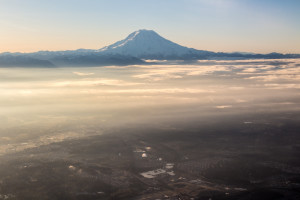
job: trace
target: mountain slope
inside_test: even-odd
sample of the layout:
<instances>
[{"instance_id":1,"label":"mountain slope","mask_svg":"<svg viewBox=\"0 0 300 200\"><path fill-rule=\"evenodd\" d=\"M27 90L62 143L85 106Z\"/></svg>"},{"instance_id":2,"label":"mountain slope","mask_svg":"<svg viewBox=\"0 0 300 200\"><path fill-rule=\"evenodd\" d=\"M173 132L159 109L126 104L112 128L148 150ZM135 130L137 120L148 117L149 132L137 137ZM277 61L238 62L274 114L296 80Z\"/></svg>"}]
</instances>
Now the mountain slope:
<instances>
[{"instance_id":1,"label":"mountain slope","mask_svg":"<svg viewBox=\"0 0 300 200\"><path fill-rule=\"evenodd\" d=\"M0 67L54 67L55 65L49 61L48 60L38 59L33 58L25 55L23 54L18 54L18 55L3 53L5 54L0 54Z\"/></svg>"},{"instance_id":2,"label":"mountain slope","mask_svg":"<svg viewBox=\"0 0 300 200\"><path fill-rule=\"evenodd\" d=\"M199 55L200 53L205 54L211 53L213 52L195 50L195 49L184 47L168 40L162 37L154 31L150 30L139 30L130 34L128 37L109 46L107 46L99 50L99 52L107 54L117 54L136 57L146 59L157 58L155 59L170 58L176 58Z\"/></svg>"},{"instance_id":3,"label":"mountain slope","mask_svg":"<svg viewBox=\"0 0 300 200\"><path fill-rule=\"evenodd\" d=\"M118 55L136 57L142 59L159 59L157 60L166 59L194 60L201 59L212 59L210 60L218 59L216 60L225 59L233 60L240 59L272 59L295 58L300 58L300 54L286 54L274 53L266 54L244 53L237 52L233 53L215 52L201 50L197 50L192 48L188 48L177 44L162 37L158 34L152 30L139 30L132 33L126 38L111 45L105 47L98 50L99 53L109 55Z\"/></svg>"},{"instance_id":4,"label":"mountain slope","mask_svg":"<svg viewBox=\"0 0 300 200\"><path fill-rule=\"evenodd\" d=\"M177 44L162 37L152 30L139 30L132 33L124 39L113 44L97 50L89 49L84 49L61 51L42 51L31 53L0 53L0 67L11 67L15 66L34 67L73 66L96 66L119 65L134 65L145 64L144 59L169 60L199 60L203 59L214 60L218 60L261 59L273 59L296 58L300 58L300 54L288 54L272 53L268 54L242 53L234 53L214 52L194 49L185 47Z\"/></svg>"}]
</instances>

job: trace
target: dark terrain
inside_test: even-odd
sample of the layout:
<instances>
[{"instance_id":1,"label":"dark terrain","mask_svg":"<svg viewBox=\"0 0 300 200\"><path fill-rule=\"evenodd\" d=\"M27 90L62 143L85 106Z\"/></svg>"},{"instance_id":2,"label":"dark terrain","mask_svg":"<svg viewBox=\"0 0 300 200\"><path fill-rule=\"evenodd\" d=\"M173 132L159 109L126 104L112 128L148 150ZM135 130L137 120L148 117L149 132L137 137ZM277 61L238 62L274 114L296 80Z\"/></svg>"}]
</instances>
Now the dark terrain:
<instances>
[{"instance_id":1,"label":"dark terrain","mask_svg":"<svg viewBox=\"0 0 300 200\"><path fill-rule=\"evenodd\" d=\"M73 139L29 149L16 153L11 153L1 157L0 172L0 199L48 200L129 199L225 199L255 200L294 199L300 199L300 112L277 112L263 113L258 112L248 115L233 115L214 117L200 120L183 118L175 122L163 122L164 126L154 127L143 124L135 126L127 126L106 130L104 135ZM152 171L161 172L150 178L143 177L142 172Z\"/></svg>"}]
</instances>

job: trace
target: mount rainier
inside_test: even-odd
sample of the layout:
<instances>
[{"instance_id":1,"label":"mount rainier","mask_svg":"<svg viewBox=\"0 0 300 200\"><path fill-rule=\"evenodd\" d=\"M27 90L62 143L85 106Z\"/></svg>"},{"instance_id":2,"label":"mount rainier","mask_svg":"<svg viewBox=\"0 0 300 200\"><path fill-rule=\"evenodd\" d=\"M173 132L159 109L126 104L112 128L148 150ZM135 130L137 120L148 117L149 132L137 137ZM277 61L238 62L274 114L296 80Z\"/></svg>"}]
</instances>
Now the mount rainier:
<instances>
[{"instance_id":1,"label":"mount rainier","mask_svg":"<svg viewBox=\"0 0 300 200\"><path fill-rule=\"evenodd\" d=\"M300 58L300 54L286 54L274 53L266 54L244 53L234 53L214 52L194 49L182 46L164 38L152 30L147 30L143 29L134 32L128 35L128 37L113 44L99 49L83 49L63 51L42 51L31 53L10 53L8 52L0 54L0 67L12 67L16 66L37 67L70 66L96 66L119 65L128 65L147 64L144 60L148 59L159 60L199 60L203 59L212 60L218 60L225 59L229 60L244 59L270 59L293 58Z\"/></svg>"}]
</instances>

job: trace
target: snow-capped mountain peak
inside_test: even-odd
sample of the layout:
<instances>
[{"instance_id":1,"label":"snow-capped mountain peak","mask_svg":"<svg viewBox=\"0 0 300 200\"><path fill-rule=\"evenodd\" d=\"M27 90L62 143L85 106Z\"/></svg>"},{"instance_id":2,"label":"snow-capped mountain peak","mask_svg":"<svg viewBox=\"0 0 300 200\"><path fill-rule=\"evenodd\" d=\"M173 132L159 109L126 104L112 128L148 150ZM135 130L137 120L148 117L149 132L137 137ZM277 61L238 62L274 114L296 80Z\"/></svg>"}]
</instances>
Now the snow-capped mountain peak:
<instances>
[{"instance_id":1,"label":"snow-capped mountain peak","mask_svg":"<svg viewBox=\"0 0 300 200\"><path fill-rule=\"evenodd\" d=\"M142 58L156 57L157 56L161 57L176 56L180 56L190 54L193 49L181 46L166 39L162 37L153 30L147 30L143 29L134 32L129 35L123 40L117 42L109 46L107 46L99 50L99 52L114 54L118 54Z\"/></svg>"}]
</instances>

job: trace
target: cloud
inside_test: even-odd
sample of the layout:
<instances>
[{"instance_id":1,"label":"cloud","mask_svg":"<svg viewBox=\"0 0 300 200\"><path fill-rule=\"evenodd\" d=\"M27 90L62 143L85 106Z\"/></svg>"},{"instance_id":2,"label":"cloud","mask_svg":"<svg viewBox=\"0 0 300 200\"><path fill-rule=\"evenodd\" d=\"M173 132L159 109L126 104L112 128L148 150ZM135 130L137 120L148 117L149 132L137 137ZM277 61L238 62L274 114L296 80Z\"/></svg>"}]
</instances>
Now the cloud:
<instances>
[{"instance_id":1,"label":"cloud","mask_svg":"<svg viewBox=\"0 0 300 200\"><path fill-rule=\"evenodd\" d=\"M134 78L147 79L154 81L159 81L167 79L175 79L182 78L186 76L195 76L211 74L215 72L220 72L229 71L231 67L225 66L218 66L220 65L212 66L207 66L191 65L187 65L183 67L181 66L183 65L171 65L166 66L162 65L158 65L156 66L152 66L152 68L143 68L144 72L140 74L134 75L133 76Z\"/></svg>"},{"instance_id":2,"label":"cloud","mask_svg":"<svg viewBox=\"0 0 300 200\"><path fill-rule=\"evenodd\" d=\"M264 86L269 87L271 89L300 89L300 84L264 84Z\"/></svg>"},{"instance_id":3,"label":"cloud","mask_svg":"<svg viewBox=\"0 0 300 200\"><path fill-rule=\"evenodd\" d=\"M163 88L159 89L151 88L147 88L145 89L125 89L107 90L84 90L80 92L83 93L96 94L111 93L122 94L126 93L131 94L149 94L149 93L153 94L158 93L156 94L163 93L169 94L188 93L192 94L203 93L213 93L216 91L212 90L201 89L185 88Z\"/></svg>"},{"instance_id":4,"label":"cloud","mask_svg":"<svg viewBox=\"0 0 300 200\"><path fill-rule=\"evenodd\" d=\"M243 72L248 72L252 73L253 72L257 72L258 69L256 68L246 68L248 69L244 69Z\"/></svg>"},{"instance_id":5,"label":"cloud","mask_svg":"<svg viewBox=\"0 0 300 200\"><path fill-rule=\"evenodd\" d=\"M215 108L221 109L230 108L233 106L231 105L221 105L219 106L215 106Z\"/></svg>"},{"instance_id":6,"label":"cloud","mask_svg":"<svg viewBox=\"0 0 300 200\"><path fill-rule=\"evenodd\" d=\"M300 75L291 74L289 75L274 75L258 76L252 76L244 79L250 79L254 80L253 79L262 81L266 82L275 81L284 80L289 81L296 80L300 80Z\"/></svg>"},{"instance_id":7,"label":"cloud","mask_svg":"<svg viewBox=\"0 0 300 200\"><path fill-rule=\"evenodd\" d=\"M89 73L77 72L73 72L73 74L75 74L79 76L87 76L94 75L94 73Z\"/></svg>"},{"instance_id":8,"label":"cloud","mask_svg":"<svg viewBox=\"0 0 300 200\"><path fill-rule=\"evenodd\" d=\"M77 86L95 86L99 85L114 86L128 86L139 85L142 83L129 82L121 80L113 79L100 79L94 78L96 79L91 79L75 80L61 81L51 84L51 86L58 87Z\"/></svg>"}]
</instances>

